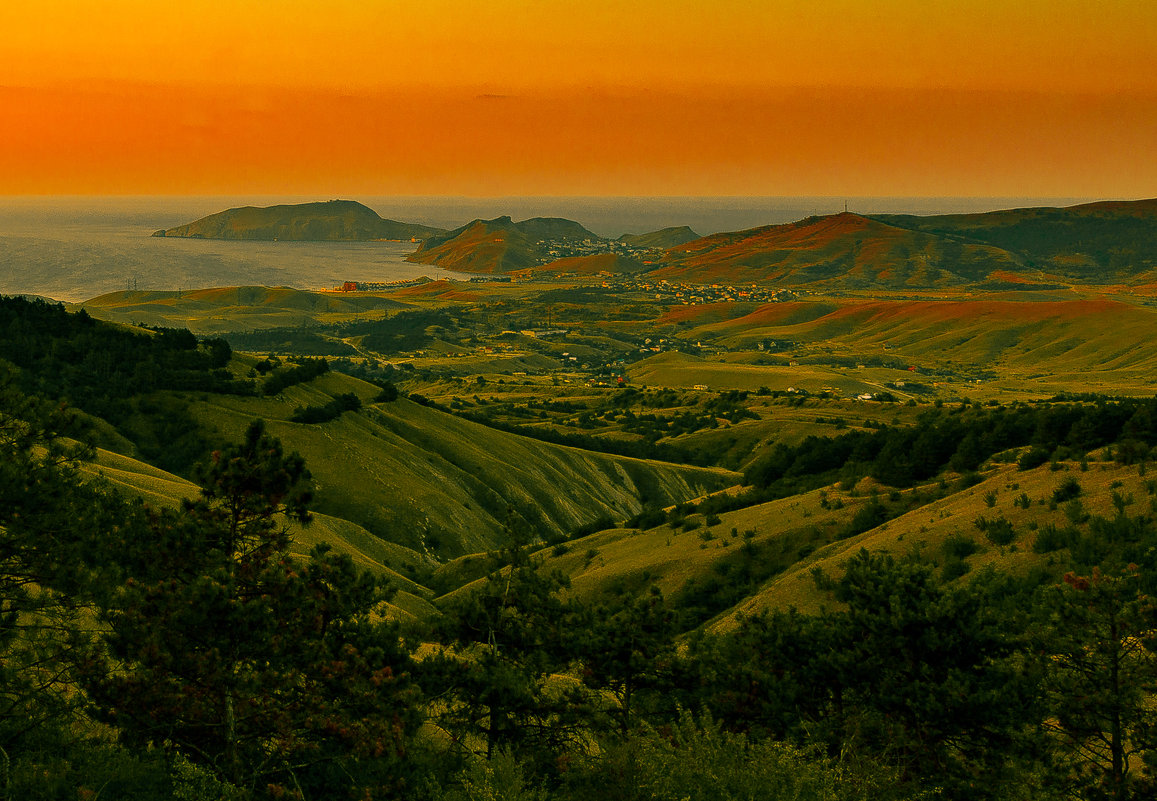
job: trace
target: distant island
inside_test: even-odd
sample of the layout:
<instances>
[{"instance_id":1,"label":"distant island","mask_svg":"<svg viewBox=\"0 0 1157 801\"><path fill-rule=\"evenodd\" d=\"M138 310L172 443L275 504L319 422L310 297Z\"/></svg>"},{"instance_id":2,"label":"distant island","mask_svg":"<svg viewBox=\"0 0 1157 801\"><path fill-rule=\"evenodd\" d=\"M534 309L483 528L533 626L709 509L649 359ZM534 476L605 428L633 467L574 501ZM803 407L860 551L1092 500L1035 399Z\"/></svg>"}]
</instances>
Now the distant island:
<instances>
[{"instance_id":1,"label":"distant island","mask_svg":"<svg viewBox=\"0 0 1157 801\"><path fill-rule=\"evenodd\" d=\"M249 206L225 210L184 225L156 231L152 236L227 240L286 241L333 241L420 240L445 231L433 227L385 219L363 204L346 200L259 207Z\"/></svg>"}]
</instances>

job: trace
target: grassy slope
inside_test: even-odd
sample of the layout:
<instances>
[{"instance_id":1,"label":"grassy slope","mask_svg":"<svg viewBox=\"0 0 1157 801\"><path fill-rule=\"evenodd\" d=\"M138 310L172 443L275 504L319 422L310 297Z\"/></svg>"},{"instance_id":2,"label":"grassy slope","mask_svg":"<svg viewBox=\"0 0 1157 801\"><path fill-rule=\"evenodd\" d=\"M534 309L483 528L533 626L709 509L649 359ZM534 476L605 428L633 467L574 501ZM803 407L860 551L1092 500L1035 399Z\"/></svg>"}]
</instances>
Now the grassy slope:
<instances>
[{"instance_id":1,"label":"grassy slope","mask_svg":"<svg viewBox=\"0 0 1157 801\"><path fill-rule=\"evenodd\" d=\"M529 268L538 263L544 254L539 243L544 240L559 239L597 239L598 237L573 221L557 218L533 218L516 223L505 216L490 220L476 220L452 231L428 238L408 260L420 263L433 264L452 270L486 273L502 273Z\"/></svg>"},{"instance_id":2,"label":"grassy slope","mask_svg":"<svg viewBox=\"0 0 1157 801\"><path fill-rule=\"evenodd\" d=\"M291 553L303 558L315 544L326 542L338 552L348 554L358 566L387 578L398 591L390 606L392 615L397 619L403 620L427 615L433 608L429 603L430 591L389 566L420 563L423 559L419 555L401 546L380 540L361 527L347 520L323 514L315 514L311 523L305 526L290 523L292 538ZM150 505L176 508L182 499L196 497L199 489L195 484L131 458L101 450L95 463L83 466L84 472L102 477L122 492L141 498Z\"/></svg>"},{"instance_id":3,"label":"grassy slope","mask_svg":"<svg viewBox=\"0 0 1157 801\"><path fill-rule=\"evenodd\" d=\"M791 608L812 613L833 602L817 585L811 571L818 569L838 578L849 558L864 548L900 557L916 555L938 568L946 562L945 541L962 535L975 541L978 550L965 559L972 572L987 566L1020 574L1035 568L1058 569L1058 557L1032 551L1037 532L1048 523L1062 529L1070 524L1064 504L1050 509L1052 493L1064 479L1075 477L1082 486L1081 503L1087 512L1111 518L1116 513L1109 498L1114 489L1129 501L1128 514L1139 514L1149 501L1148 483L1136 468L1095 461L1085 473L1071 462L1058 472L1046 465L1023 473L1010 464L989 468L979 485L958 489L859 535L839 539L857 509L869 501L864 487L848 493L835 486L722 514L718 525L706 526L701 515L690 518L701 525L690 532L664 524L650 530L610 529L567 543L566 551L545 548L539 552L543 570L558 570L571 579L571 595L588 601L622 593L641 594L654 584L668 597L675 597L689 580L703 581L716 577L723 562L735 563L747 538L759 549L756 559L786 566L751 595L713 619L707 628L726 631L735 625L738 617ZM989 520L1004 516L1017 531L1014 544L1002 547L989 543L974 522L982 516ZM441 567L440 574L472 579L470 557ZM470 589L471 582L435 600L436 604ZM1026 510L1013 502L1024 493L1032 502ZM991 508L985 496L996 495Z\"/></svg>"},{"instance_id":4,"label":"grassy slope","mask_svg":"<svg viewBox=\"0 0 1157 801\"><path fill-rule=\"evenodd\" d=\"M919 217L908 215L880 215L877 219L895 225L923 231L961 237L1007 249L1056 272L1076 278L1101 283L1122 278L1133 281L1138 274L1157 268L1157 199L1135 201L1109 201L1062 208L1035 208L1004 210L989 213Z\"/></svg>"},{"instance_id":5,"label":"grassy slope","mask_svg":"<svg viewBox=\"0 0 1157 801\"><path fill-rule=\"evenodd\" d=\"M534 273L564 273L580 275L593 275L604 272L614 274L628 274L641 272L649 268L637 260L614 253L603 253L593 255L561 258L532 269Z\"/></svg>"},{"instance_id":6,"label":"grassy slope","mask_svg":"<svg viewBox=\"0 0 1157 801\"><path fill-rule=\"evenodd\" d=\"M194 405L197 417L229 438L236 438L253 417L267 419L270 432L305 457L318 485L318 508L359 523L380 536L420 551L453 554L487 549L495 544L511 507L528 519L542 536L564 533L604 515L621 520L640 510L640 493L671 504L737 482L734 473L616 457L546 444L491 429L403 400L349 413L327 424L307 425L287 422L296 406L321 405L334 395L353 390L367 403L376 393L376 388L345 376L330 374L306 385L289 388L279 400L213 396Z\"/></svg>"},{"instance_id":7,"label":"grassy slope","mask_svg":"<svg viewBox=\"0 0 1157 801\"><path fill-rule=\"evenodd\" d=\"M766 584L762 590L716 622L716 627L725 628L733 625L735 615L792 607L811 612L830 602L811 577L811 570L817 567L838 578L847 560L862 548L890 553L898 557L919 553L934 563L944 563L943 544L948 537L961 534L974 538L981 548L965 560L974 570L990 564L1001 570L1023 573L1036 566L1048 567L1056 563L1053 556L1033 552L1032 546L1041 527L1048 523L1062 529L1070 524L1063 504L1053 510L1048 506L1054 490L1066 478L1075 477L1082 486L1081 504L1090 513L1112 518L1116 513L1111 502L1112 483L1121 482L1116 490L1134 503L1126 509L1128 514L1139 515L1149 499L1146 481L1135 467L1093 462L1088 472L1081 472L1070 462L1063 471L1052 471L1048 465L1022 472L1009 465L990 471L981 483L908 513L853 538L830 544ZM1012 524L1018 536L1012 546L1001 547L990 544L974 523L981 516L990 520L1002 516ZM1023 493L1032 503L1027 510L1012 503ZM995 493L995 506L989 507L984 496Z\"/></svg>"},{"instance_id":8,"label":"grassy slope","mask_svg":"<svg viewBox=\"0 0 1157 801\"><path fill-rule=\"evenodd\" d=\"M625 234L619 237L619 241L638 247L649 248L668 248L683 244L700 238L700 236L688 226L674 226L643 234Z\"/></svg>"},{"instance_id":9,"label":"grassy slope","mask_svg":"<svg viewBox=\"0 0 1157 801\"><path fill-rule=\"evenodd\" d=\"M187 327L198 335L279 327L293 327L349 321L362 316L381 316L384 312L407 307L404 303L368 293L322 293L282 287L278 288L248 286L205 289L190 291L120 291L100 296L80 304L94 316L125 323L134 322L171 327Z\"/></svg>"},{"instance_id":10,"label":"grassy slope","mask_svg":"<svg viewBox=\"0 0 1157 801\"><path fill-rule=\"evenodd\" d=\"M479 220L444 237L438 237L425 242L408 260L420 263L432 264L456 271L487 273L501 273L527 268L536 263L539 255L533 241L520 231L511 227L497 225Z\"/></svg>"},{"instance_id":11,"label":"grassy slope","mask_svg":"<svg viewBox=\"0 0 1157 801\"><path fill-rule=\"evenodd\" d=\"M973 300L826 301L768 304L751 312L685 329L680 335L693 341L716 342L728 348L752 350L761 340L796 343L772 359L782 364L751 365L751 359L728 356L705 359L679 354L661 354L631 366L631 380L652 385L689 386L700 382L714 389L740 389L801 387L813 391L828 385L847 392L877 391L883 382L909 379L901 369L872 368L862 371L822 365L824 353L839 357L876 357L918 367L920 373L962 368L996 372L992 391L1047 395L1066 390L1132 394L1152 394L1157 363L1157 314L1150 307L1105 299L1014 301L980 298ZM788 368L786 360L798 358L800 365Z\"/></svg>"},{"instance_id":12,"label":"grassy slope","mask_svg":"<svg viewBox=\"0 0 1157 801\"><path fill-rule=\"evenodd\" d=\"M831 280L867 286L950 286L984 278L994 270L1019 270L1018 261L1011 254L989 245L955 243L929 233L904 229L846 212L826 217L810 218L794 223L716 234L668 249L663 266L653 274L664 279L698 282L805 284Z\"/></svg>"}]
</instances>

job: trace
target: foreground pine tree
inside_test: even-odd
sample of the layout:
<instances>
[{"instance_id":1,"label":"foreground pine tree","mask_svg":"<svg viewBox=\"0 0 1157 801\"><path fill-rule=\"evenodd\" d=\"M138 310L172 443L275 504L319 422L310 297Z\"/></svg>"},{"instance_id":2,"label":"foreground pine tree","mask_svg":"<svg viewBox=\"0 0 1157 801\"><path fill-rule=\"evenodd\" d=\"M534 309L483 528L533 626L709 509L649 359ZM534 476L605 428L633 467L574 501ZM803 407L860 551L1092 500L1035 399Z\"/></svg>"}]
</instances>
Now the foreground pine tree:
<instances>
[{"instance_id":1,"label":"foreground pine tree","mask_svg":"<svg viewBox=\"0 0 1157 801\"><path fill-rule=\"evenodd\" d=\"M342 783L364 787L388 785L392 780L386 764L401 756L405 738L416 722L408 681L408 660L393 629L379 620L385 596L380 583L325 547L316 548L305 565L290 558L286 519L308 521L309 476L299 455L286 453L255 421L240 444L218 452L197 473L203 497L186 503L179 513L155 514L149 532L157 557L124 584L103 617L108 629L108 656L90 665L88 690L101 718L117 726L130 743L166 745L213 770L221 779L245 789L296 788L315 782L332 789ZM344 761L336 779L325 766L335 760Z\"/></svg>"}]
</instances>

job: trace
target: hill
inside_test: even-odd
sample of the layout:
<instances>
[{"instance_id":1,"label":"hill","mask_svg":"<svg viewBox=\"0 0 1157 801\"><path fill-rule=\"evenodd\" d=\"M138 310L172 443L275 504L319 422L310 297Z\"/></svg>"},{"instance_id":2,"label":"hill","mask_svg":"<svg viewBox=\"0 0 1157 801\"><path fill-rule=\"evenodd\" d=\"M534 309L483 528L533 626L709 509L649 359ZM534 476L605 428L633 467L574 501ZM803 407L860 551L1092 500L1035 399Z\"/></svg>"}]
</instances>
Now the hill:
<instances>
[{"instance_id":1,"label":"hill","mask_svg":"<svg viewBox=\"0 0 1157 801\"><path fill-rule=\"evenodd\" d=\"M689 499L738 482L736 473L613 456L550 444L503 432L406 400L370 405L379 389L349 376L332 373L291 388L275 398L211 396L192 405L192 413L202 426L234 439L255 416L267 420L269 431L305 457L317 484L317 510L359 524L379 537L430 555L456 555L494 547L510 517L527 520L535 532L546 538L558 537L604 516L623 520L640 511L645 500L666 505ZM298 407L320 406L349 391L361 397L367 408L322 424L297 424L290 419Z\"/></svg>"},{"instance_id":2,"label":"hill","mask_svg":"<svg viewBox=\"0 0 1157 801\"><path fill-rule=\"evenodd\" d=\"M592 275L601 273L618 274L631 274L645 271L650 268L637 260L620 254L608 252L585 256L567 257L555 260L534 269L534 273L545 272L580 275Z\"/></svg>"},{"instance_id":3,"label":"hill","mask_svg":"<svg viewBox=\"0 0 1157 801\"><path fill-rule=\"evenodd\" d=\"M141 323L154 326L185 327L197 334L249 331L283 327L297 327L346 321L407 307L403 303L367 293L336 293L308 291L286 287L241 286L178 291L119 291L102 295L84 302L80 306L96 317L126 323Z\"/></svg>"},{"instance_id":4,"label":"hill","mask_svg":"<svg viewBox=\"0 0 1157 801\"><path fill-rule=\"evenodd\" d=\"M455 230L426 239L408 260L466 272L503 273L526 269L551 260L552 256L572 254L551 253L561 243L590 242L602 241L599 237L575 222L559 218L534 218L515 223L508 215L490 220L475 220Z\"/></svg>"},{"instance_id":5,"label":"hill","mask_svg":"<svg viewBox=\"0 0 1157 801\"><path fill-rule=\"evenodd\" d=\"M410 571L426 562L427 558L405 547L381 540L354 523L325 514L315 514L309 525L290 524L293 540L290 553L303 560L315 544L326 542L338 552L348 554L359 567L386 578L399 591L389 607L391 618L410 621L427 615L434 610L427 600L433 593L389 565ZM183 498L194 499L200 494L198 485L133 458L100 449L94 461L83 465L81 469L86 475L99 477L121 492L141 499L152 506L178 508Z\"/></svg>"},{"instance_id":6,"label":"hill","mask_svg":"<svg viewBox=\"0 0 1157 801\"><path fill-rule=\"evenodd\" d=\"M324 202L256 207L251 206L229 209L187 224L157 231L155 237L187 237L213 239L309 241L359 241L389 239L420 239L441 232L441 229L384 219L371 209L355 201L333 200Z\"/></svg>"},{"instance_id":7,"label":"hill","mask_svg":"<svg viewBox=\"0 0 1157 801\"><path fill-rule=\"evenodd\" d=\"M641 234L624 234L619 237L618 241L637 248L660 248L665 249L677 246L700 238L700 236L688 226L667 227L653 232Z\"/></svg>"},{"instance_id":8,"label":"hill","mask_svg":"<svg viewBox=\"0 0 1157 801\"><path fill-rule=\"evenodd\" d=\"M1014 254L1026 264L1079 280L1101 283L1133 278L1144 272L1157 268L1157 199L1134 201L1108 201L1062 208L1025 208L984 213L922 217L907 215L878 215L873 218L890 225L957 239L961 242L996 246Z\"/></svg>"},{"instance_id":9,"label":"hill","mask_svg":"<svg viewBox=\"0 0 1157 801\"><path fill-rule=\"evenodd\" d=\"M796 285L837 283L842 287L882 287L907 288L961 285L983 280L996 270L1019 271L1023 268L1015 256L988 244L966 244L925 232L902 228L848 212L829 216L808 218L798 222L716 234L669 248L654 276L665 279L703 283L787 284Z\"/></svg>"}]
</instances>

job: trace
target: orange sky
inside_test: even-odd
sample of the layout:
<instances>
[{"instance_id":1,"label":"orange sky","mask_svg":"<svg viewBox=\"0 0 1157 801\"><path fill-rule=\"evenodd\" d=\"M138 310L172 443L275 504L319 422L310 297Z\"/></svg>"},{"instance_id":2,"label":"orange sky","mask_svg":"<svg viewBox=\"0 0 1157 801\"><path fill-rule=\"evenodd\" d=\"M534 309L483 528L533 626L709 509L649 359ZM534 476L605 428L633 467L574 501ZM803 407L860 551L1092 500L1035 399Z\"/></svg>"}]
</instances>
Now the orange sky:
<instances>
[{"instance_id":1,"label":"orange sky","mask_svg":"<svg viewBox=\"0 0 1157 801\"><path fill-rule=\"evenodd\" d=\"M822 4L768 0L614 0L491 0L480 2L365 0L190 0L170 5L148 0L5 0L0 6L0 193L203 194L744 195L962 195L1128 197L1157 196L1157 2L1145 0L828 0Z\"/></svg>"}]
</instances>

